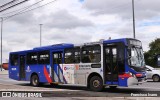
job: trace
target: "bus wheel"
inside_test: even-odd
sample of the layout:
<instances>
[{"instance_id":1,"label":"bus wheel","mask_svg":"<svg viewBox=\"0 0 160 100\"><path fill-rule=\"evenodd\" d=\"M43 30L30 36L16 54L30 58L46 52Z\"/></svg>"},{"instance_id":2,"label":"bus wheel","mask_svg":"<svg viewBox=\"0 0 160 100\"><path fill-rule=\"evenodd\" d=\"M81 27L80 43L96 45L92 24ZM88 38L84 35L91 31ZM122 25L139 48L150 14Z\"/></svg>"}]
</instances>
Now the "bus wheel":
<instances>
[{"instance_id":1,"label":"bus wheel","mask_svg":"<svg viewBox=\"0 0 160 100\"><path fill-rule=\"evenodd\" d=\"M156 82L160 81L160 77L158 75L154 75L152 78L154 82Z\"/></svg>"},{"instance_id":2,"label":"bus wheel","mask_svg":"<svg viewBox=\"0 0 160 100\"><path fill-rule=\"evenodd\" d=\"M90 80L90 89L94 91L98 91L96 92L101 91L102 91L103 87L103 82L101 78L97 76L93 76Z\"/></svg>"},{"instance_id":3,"label":"bus wheel","mask_svg":"<svg viewBox=\"0 0 160 100\"><path fill-rule=\"evenodd\" d=\"M32 76L30 81L31 85L36 87L39 86L40 82L39 84L39 79L37 75L34 75Z\"/></svg>"}]
</instances>

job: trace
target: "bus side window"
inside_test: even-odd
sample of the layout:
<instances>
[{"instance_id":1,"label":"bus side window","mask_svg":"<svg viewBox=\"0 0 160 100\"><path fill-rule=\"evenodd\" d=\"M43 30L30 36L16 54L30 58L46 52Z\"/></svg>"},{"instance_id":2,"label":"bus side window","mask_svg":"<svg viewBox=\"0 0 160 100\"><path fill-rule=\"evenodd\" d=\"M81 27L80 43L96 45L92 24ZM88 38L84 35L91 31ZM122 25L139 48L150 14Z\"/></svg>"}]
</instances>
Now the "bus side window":
<instances>
[{"instance_id":1,"label":"bus side window","mask_svg":"<svg viewBox=\"0 0 160 100\"><path fill-rule=\"evenodd\" d=\"M74 53L73 55L74 52L70 50L71 51L67 50L65 53L65 62L66 64L73 63L74 63Z\"/></svg>"},{"instance_id":2,"label":"bus side window","mask_svg":"<svg viewBox=\"0 0 160 100\"><path fill-rule=\"evenodd\" d=\"M78 63L80 63L80 48L76 48L78 49L75 49L74 56L75 54L74 58L75 56L75 61L73 62Z\"/></svg>"},{"instance_id":3,"label":"bus side window","mask_svg":"<svg viewBox=\"0 0 160 100\"><path fill-rule=\"evenodd\" d=\"M43 52L39 52L38 55L38 63L41 64L49 64L50 62L50 55L49 51L41 51Z\"/></svg>"},{"instance_id":4,"label":"bus side window","mask_svg":"<svg viewBox=\"0 0 160 100\"><path fill-rule=\"evenodd\" d=\"M75 63L79 63L80 61L80 48L79 47L75 47L77 48L65 49L65 63L68 64Z\"/></svg>"},{"instance_id":5,"label":"bus side window","mask_svg":"<svg viewBox=\"0 0 160 100\"><path fill-rule=\"evenodd\" d=\"M81 49L83 50L82 53L82 61L83 63L87 63L91 62L89 56L89 52L86 50Z\"/></svg>"},{"instance_id":6,"label":"bus side window","mask_svg":"<svg viewBox=\"0 0 160 100\"><path fill-rule=\"evenodd\" d=\"M101 49L100 45L95 45L91 46L86 46L82 47L82 56L81 54L82 58L82 62L85 63L97 63L101 61Z\"/></svg>"},{"instance_id":7,"label":"bus side window","mask_svg":"<svg viewBox=\"0 0 160 100\"><path fill-rule=\"evenodd\" d=\"M18 54L11 54L10 60L11 62L11 66L17 66L18 64Z\"/></svg>"},{"instance_id":8,"label":"bus side window","mask_svg":"<svg viewBox=\"0 0 160 100\"><path fill-rule=\"evenodd\" d=\"M62 53L54 53L53 56L53 63L56 64L61 64L62 62Z\"/></svg>"},{"instance_id":9,"label":"bus side window","mask_svg":"<svg viewBox=\"0 0 160 100\"><path fill-rule=\"evenodd\" d=\"M37 52L30 52L32 53L28 53L27 56L27 64L32 65L33 64L37 64L38 60Z\"/></svg>"}]
</instances>

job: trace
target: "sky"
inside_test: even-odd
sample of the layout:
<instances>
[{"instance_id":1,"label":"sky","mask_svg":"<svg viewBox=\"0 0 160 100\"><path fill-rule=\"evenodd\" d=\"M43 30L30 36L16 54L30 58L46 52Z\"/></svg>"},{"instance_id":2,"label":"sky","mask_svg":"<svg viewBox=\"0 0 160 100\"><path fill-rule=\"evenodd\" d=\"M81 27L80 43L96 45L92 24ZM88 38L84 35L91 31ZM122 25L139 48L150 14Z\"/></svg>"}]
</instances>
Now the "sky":
<instances>
[{"instance_id":1,"label":"sky","mask_svg":"<svg viewBox=\"0 0 160 100\"><path fill-rule=\"evenodd\" d=\"M30 0L20 5L6 11L0 13L0 17L4 17L5 18L13 14L17 11L33 4L37 2L42 1L36 5L32 6L33 7L29 9L43 5L50 2L50 4L28 12L15 16L11 17L3 22L3 62L6 62L9 57L9 52L11 52L31 49L40 46L40 24L44 24L42 26L42 46L50 45L60 43L68 43L81 44L81 43L98 41L101 39L108 39L110 36L112 39L125 38L133 38L132 5L132 0L57 0L53 2L55 0ZM145 51L149 50L149 43L153 41L157 38L160 38L160 8L159 3L160 5L160 0L134 0L135 6L135 16L136 38L142 41L143 46L143 50ZM0 5L2 5L13 0L0 0Z\"/></svg>"}]
</instances>

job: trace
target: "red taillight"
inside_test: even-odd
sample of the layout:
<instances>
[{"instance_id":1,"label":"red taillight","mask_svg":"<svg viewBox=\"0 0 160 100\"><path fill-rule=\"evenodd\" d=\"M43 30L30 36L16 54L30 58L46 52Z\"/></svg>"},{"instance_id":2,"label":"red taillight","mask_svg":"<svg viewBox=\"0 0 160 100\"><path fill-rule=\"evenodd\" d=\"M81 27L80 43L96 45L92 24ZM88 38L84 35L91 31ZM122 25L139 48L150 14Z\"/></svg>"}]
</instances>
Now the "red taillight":
<instances>
[{"instance_id":1,"label":"red taillight","mask_svg":"<svg viewBox=\"0 0 160 100\"><path fill-rule=\"evenodd\" d=\"M144 75L140 74L136 74L136 77L142 77Z\"/></svg>"},{"instance_id":2,"label":"red taillight","mask_svg":"<svg viewBox=\"0 0 160 100\"><path fill-rule=\"evenodd\" d=\"M130 73L122 73L124 74L119 74L119 77L122 78L127 78L131 77Z\"/></svg>"}]
</instances>

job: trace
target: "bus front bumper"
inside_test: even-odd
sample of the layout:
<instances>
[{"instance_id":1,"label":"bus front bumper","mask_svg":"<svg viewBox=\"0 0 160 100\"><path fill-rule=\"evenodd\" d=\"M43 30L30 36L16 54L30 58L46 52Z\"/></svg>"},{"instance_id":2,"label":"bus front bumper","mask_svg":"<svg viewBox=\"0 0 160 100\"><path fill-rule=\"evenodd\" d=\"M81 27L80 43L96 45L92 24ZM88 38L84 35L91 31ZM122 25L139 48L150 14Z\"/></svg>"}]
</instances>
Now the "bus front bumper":
<instances>
[{"instance_id":1,"label":"bus front bumper","mask_svg":"<svg viewBox=\"0 0 160 100\"><path fill-rule=\"evenodd\" d=\"M147 78L145 77L141 78L137 78L138 80L138 84L143 84L141 83L147 82Z\"/></svg>"},{"instance_id":2,"label":"bus front bumper","mask_svg":"<svg viewBox=\"0 0 160 100\"><path fill-rule=\"evenodd\" d=\"M143 83L147 81L146 77L142 78L130 77L129 77L127 81L127 85L129 86L142 84Z\"/></svg>"}]
</instances>

